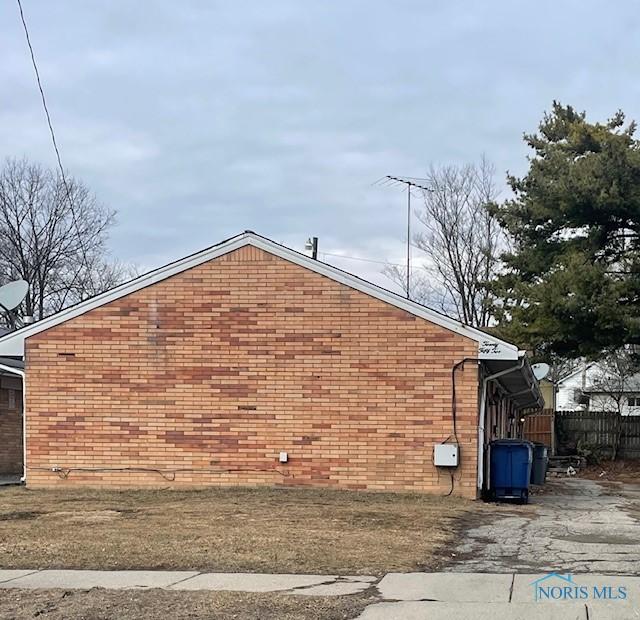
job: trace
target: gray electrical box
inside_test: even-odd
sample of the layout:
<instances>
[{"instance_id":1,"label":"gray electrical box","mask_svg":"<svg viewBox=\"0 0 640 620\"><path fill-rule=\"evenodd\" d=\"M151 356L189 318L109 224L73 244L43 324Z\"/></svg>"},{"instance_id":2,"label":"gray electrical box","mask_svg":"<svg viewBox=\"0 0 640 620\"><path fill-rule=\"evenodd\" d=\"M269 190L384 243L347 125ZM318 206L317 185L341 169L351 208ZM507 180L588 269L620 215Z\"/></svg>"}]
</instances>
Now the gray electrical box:
<instances>
[{"instance_id":1,"label":"gray electrical box","mask_svg":"<svg viewBox=\"0 0 640 620\"><path fill-rule=\"evenodd\" d=\"M438 467L457 467L459 463L459 448L457 443L442 443L434 445L434 465Z\"/></svg>"}]
</instances>

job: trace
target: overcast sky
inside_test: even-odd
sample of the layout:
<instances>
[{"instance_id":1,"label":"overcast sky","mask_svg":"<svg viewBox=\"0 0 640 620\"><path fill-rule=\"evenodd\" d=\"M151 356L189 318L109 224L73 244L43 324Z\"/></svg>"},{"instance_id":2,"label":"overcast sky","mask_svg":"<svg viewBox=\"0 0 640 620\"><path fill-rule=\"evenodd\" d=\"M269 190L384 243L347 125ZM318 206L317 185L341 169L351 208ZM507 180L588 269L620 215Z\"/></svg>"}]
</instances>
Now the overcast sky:
<instances>
[{"instance_id":1,"label":"overcast sky","mask_svg":"<svg viewBox=\"0 0 640 620\"><path fill-rule=\"evenodd\" d=\"M371 185L384 174L421 176L429 165L477 161L483 152L495 163L502 186L506 170L520 174L527 168L522 132L532 131L554 98L586 110L592 119L604 120L620 107L632 118L640 118L640 13L637 2L581 1L378 1L374 0L138 1L22 0L65 166L120 215L110 241L113 255L147 270L249 228L300 250L309 235L319 236L321 250L378 260L403 261L406 205L399 191ZM15 1L0 1L0 156L26 157L53 167L53 155ZM377 264L327 258L329 262L385 285Z\"/></svg>"}]
</instances>

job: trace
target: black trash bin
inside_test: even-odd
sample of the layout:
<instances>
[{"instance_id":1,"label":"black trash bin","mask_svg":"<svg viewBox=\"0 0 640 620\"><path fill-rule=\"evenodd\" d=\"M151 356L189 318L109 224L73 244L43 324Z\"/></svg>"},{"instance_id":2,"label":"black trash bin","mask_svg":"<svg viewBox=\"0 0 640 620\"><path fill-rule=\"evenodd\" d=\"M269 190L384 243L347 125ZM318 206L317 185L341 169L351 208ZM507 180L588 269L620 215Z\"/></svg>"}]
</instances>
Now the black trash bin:
<instances>
[{"instance_id":1,"label":"black trash bin","mask_svg":"<svg viewBox=\"0 0 640 620\"><path fill-rule=\"evenodd\" d=\"M531 471L531 484L542 485L546 482L546 476L548 464L548 448L545 444L538 442L533 442L533 461Z\"/></svg>"}]
</instances>

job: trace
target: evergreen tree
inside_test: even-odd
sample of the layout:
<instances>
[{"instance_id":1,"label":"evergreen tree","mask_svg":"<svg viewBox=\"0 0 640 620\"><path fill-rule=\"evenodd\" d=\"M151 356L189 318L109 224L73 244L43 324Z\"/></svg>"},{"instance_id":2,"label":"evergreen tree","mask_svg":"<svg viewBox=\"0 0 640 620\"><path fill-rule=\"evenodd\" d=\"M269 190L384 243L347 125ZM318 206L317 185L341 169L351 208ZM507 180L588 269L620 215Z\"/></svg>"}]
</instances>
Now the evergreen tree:
<instances>
[{"instance_id":1,"label":"evergreen tree","mask_svg":"<svg viewBox=\"0 0 640 620\"><path fill-rule=\"evenodd\" d=\"M625 344L640 344L640 143L634 137L635 123L625 124L624 113L618 112L605 124L588 122L585 115L554 101L551 113L545 115L536 134L524 136L533 152L528 173L522 178L508 177L514 198L491 207L495 215L514 240L513 251L504 256L505 271L492 285L494 295L501 300L496 309L501 334L544 357L597 357L605 350L614 350Z\"/></svg>"}]
</instances>

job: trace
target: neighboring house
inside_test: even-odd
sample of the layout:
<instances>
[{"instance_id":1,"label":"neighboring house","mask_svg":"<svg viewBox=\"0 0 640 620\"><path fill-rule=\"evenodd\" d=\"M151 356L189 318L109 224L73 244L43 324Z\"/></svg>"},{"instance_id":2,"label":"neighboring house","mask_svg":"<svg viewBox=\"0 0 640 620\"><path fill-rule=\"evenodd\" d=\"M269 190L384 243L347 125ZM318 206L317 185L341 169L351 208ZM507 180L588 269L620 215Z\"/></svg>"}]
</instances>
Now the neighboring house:
<instances>
[{"instance_id":1,"label":"neighboring house","mask_svg":"<svg viewBox=\"0 0 640 620\"><path fill-rule=\"evenodd\" d=\"M0 358L0 482L14 482L23 476L23 428L22 405L22 372L24 365L21 359ZM0 326L0 337L9 333L8 329ZM2 369L8 367L8 371Z\"/></svg>"},{"instance_id":2,"label":"neighboring house","mask_svg":"<svg viewBox=\"0 0 640 620\"><path fill-rule=\"evenodd\" d=\"M521 409L541 406L540 392L526 356L514 346L249 231L222 243L168 265L43 320L0 338L0 355L26 359L26 481L29 486L74 485L142 486L272 484L329 486L356 489L403 490L448 493L475 498L485 479L484 447L491 438L513 434ZM460 466L454 471L434 467L434 445L444 441L460 443Z\"/></svg>"},{"instance_id":3,"label":"neighboring house","mask_svg":"<svg viewBox=\"0 0 640 620\"><path fill-rule=\"evenodd\" d=\"M23 476L23 428L22 405L22 380L20 373L24 367L22 361L6 358L0 358L0 479L14 481ZM5 367L11 370L1 370Z\"/></svg>"},{"instance_id":4,"label":"neighboring house","mask_svg":"<svg viewBox=\"0 0 640 620\"><path fill-rule=\"evenodd\" d=\"M545 409L552 410L552 411L556 409L556 385L550 380L545 378L539 381L540 390L544 402L542 407Z\"/></svg>"},{"instance_id":5,"label":"neighboring house","mask_svg":"<svg viewBox=\"0 0 640 620\"><path fill-rule=\"evenodd\" d=\"M617 381L607 380L607 369L596 362L592 362L583 365L557 382L556 397L556 410L582 410L618 412L618 402L622 415L640 415L640 374L633 375Z\"/></svg>"}]
</instances>

